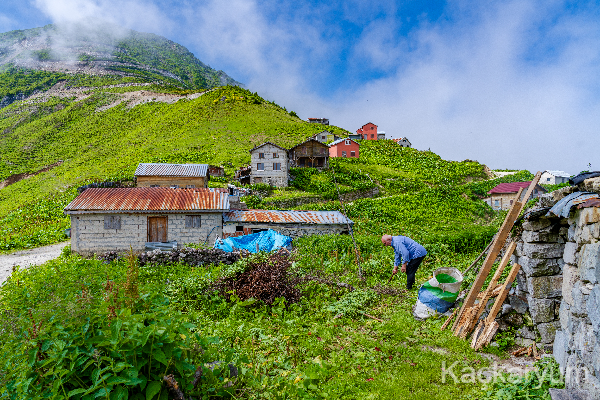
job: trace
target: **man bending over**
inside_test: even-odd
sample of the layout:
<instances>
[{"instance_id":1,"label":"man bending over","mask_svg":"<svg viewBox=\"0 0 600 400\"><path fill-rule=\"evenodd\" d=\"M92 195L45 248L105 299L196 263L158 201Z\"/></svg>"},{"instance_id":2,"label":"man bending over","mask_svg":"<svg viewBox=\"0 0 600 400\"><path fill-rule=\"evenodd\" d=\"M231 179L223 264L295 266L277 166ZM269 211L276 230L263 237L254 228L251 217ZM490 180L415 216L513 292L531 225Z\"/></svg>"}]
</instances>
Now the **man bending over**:
<instances>
[{"instance_id":1,"label":"man bending over","mask_svg":"<svg viewBox=\"0 0 600 400\"><path fill-rule=\"evenodd\" d=\"M399 236L383 235L381 239L383 244L386 246L392 246L395 253L395 258L394 267L392 273L393 275L397 274L399 265L401 265L401 272L406 273L407 275L407 289L411 290L415 282L415 277L417 270L427 253L426 249L421 245L413 240L405 236Z\"/></svg>"}]
</instances>

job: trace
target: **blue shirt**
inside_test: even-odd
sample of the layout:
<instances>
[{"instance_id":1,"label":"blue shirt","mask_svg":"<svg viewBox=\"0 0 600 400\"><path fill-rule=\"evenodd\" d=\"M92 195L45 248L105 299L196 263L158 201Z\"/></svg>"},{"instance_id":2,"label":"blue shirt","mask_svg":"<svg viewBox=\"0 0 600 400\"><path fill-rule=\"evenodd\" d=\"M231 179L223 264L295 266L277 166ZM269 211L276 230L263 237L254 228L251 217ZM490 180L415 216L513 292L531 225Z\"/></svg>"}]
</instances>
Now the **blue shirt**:
<instances>
[{"instance_id":1,"label":"blue shirt","mask_svg":"<svg viewBox=\"0 0 600 400\"><path fill-rule=\"evenodd\" d=\"M404 262L408 262L413 259L425 256L428 253L424 247L413 240L405 236L393 236L391 246L393 247L395 254L395 266L400 266Z\"/></svg>"}]
</instances>

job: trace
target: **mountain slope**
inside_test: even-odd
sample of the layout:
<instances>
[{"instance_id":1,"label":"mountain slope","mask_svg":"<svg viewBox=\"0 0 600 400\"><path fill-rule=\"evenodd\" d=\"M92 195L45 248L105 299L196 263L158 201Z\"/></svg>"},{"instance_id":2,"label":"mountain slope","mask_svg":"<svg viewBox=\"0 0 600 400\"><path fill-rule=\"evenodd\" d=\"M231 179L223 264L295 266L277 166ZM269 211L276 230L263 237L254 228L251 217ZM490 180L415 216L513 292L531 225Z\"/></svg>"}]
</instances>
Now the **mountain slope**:
<instances>
[{"instance_id":1,"label":"mountain slope","mask_svg":"<svg viewBox=\"0 0 600 400\"><path fill-rule=\"evenodd\" d=\"M0 34L0 68L20 67L28 69L70 74L81 73L92 75L115 75L123 77L133 77L147 81L160 81L187 89L202 89L225 85L240 85L223 71L216 71L200 61L184 47L161 36L133 31L110 25L99 25L92 27L70 24L72 25L49 25L39 28L12 31Z\"/></svg>"}]
</instances>

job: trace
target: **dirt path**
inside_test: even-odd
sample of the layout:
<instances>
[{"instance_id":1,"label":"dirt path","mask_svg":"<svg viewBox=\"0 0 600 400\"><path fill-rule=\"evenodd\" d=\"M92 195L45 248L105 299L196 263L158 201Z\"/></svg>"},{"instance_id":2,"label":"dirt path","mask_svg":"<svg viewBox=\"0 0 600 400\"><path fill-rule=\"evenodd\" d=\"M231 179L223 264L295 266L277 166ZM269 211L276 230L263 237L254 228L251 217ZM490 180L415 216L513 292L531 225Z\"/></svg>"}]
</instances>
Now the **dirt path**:
<instances>
[{"instance_id":1,"label":"dirt path","mask_svg":"<svg viewBox=\"0 0 600 400\"><path fill-rule=\"evenodd\" d=\"M70 244L70 240L62 243L28 250L24 250L9 254L0 255L0 285L9 277L14 266L18 265L26 268L32 265L39 265L58 257L64 247Z\"/></svg>"}]
</instances>

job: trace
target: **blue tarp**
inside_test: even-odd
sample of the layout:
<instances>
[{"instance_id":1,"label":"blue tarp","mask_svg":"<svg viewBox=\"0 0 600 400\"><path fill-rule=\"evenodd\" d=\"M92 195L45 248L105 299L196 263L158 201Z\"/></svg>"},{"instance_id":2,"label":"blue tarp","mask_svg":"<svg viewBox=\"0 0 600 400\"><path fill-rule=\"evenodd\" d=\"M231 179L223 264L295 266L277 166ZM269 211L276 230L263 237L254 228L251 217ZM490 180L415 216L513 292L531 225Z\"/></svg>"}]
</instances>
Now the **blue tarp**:
<instances>
[{"instance_id":1,"label":"blue tarp","mask_svg":"<svg viewBox=\"0 0 600 400\"><path fill-rule=\"evenodd\" d=\"M286 248L292 243L292 238L281 234L273 230L269 230L253 234L236 237L232 237L225 239L217 240L215 244L214 248L224 250L222 251L231 252L235 249L243 249L253 253L257 253L257 244L259 251L264 251L269 252L278 249L282 247Z\"/></svg>"}]
</instances>

